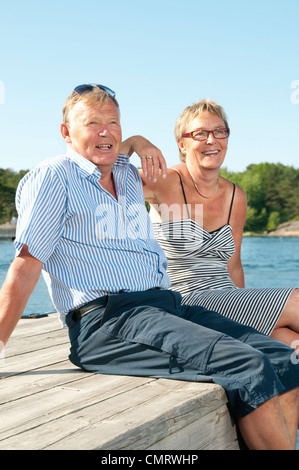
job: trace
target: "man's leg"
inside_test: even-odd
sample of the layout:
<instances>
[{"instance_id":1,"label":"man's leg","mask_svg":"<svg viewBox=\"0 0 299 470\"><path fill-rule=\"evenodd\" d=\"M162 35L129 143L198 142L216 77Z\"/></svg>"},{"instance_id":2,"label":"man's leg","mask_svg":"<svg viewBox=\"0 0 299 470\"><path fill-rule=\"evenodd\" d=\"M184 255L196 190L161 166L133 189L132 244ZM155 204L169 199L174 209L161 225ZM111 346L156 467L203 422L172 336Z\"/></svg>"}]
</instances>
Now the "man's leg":
<instances>
[{"instance_id":1,"label":"man's leg","mask_svg":"<svg viewBox=\"0 0 299 470\"><path fill-rule=\"evenodd\" d=\"M266 446L272 440L273 426L277 427L279 436L275 440L275 445L285 447L289 439L285 424L283 426L277 400L269 400L277 395L286 391L284 384L280 381L269 360L263 353L233 338L200 325L201 310L197 308L195 324L180 317L183 312L177 298L160 293L153 298L129 294L123 294L110 299L101 325L96 313L90 313L71 328L70 332L73 348L71 360L76 364L88 370L109 374L152 376L174 379L218 383L223 386L227 393L232 411L237 420L256 411L252 419L257 427L258 434L264 435ZM270 411L274 418L270 426L264 426L264 415L268 416L269 404L259 410L260 406L267 401L272 405ZM299 385L298 365L293 380L293 387ZM242 432L246 432L248 428L247 422L251 422L250 418L243 421ZM256 448L263 444L249 441Z\"/></svg>"},{"instance_id":2,"label":"man's leg","mask_svg":"<svg viewBox=\"0 0 299 470\"><path fill-rule=\"evenodd\" d=\"M274 397L261 405L251 413L238 420L239 429L245 442L249 449L256 450L292 450L296 449L297 430L292 429L294 424L294 420L288 425L286 421L286 412L281 405L282 396L288 404L287 414L294 413L297 400L294 400L295 391L291 391L282 395Z\"/></svg>"},{"instance_id":3,"label":"man's leg","mask_svg":"<svg viewBox=\"0 0 299 470\"><path fill-rule=\"evenodd\" d=\"M280 406L288 428L292 439L293 444L294 444L296 448L297 441L298 427L299 413L299 387L291 391L281 395L279 397Z\"/></svg>"},{"instance_id":4,"label":"man's leg","mask_svg":"<svg viewBox=\"0 0 299 470\"><path fill-rule=\"evenodd\" d=\"M219 314L200 307L187 307L184 313L184 318L206 327L235 339L242 343L247 345L260 352L268 358L280 381L283 386L285 392L298 387L299 359L294 350L287 345L277 341L263 334L252 328L226 318ZM199 313L197 312L197 308L199 309Z\"/></svg>"},{"instance_id":5,"label":"man's leg","mask_svg":"<svg viewBox=\"0 0 299 470\"><path fill-rule=\"evenodd\" d=\"M296 378L298 374L297 365L299 361L293 350L284 344L275 341L251 328L246 327L238 323L229 321L223 321L223 317L216 313L208 311L203 312L200 319L200 323L207 326L213 325L215 329L231 336L261 352L266 355L269 359L280 380L289 391L281 394L270 400L245 417L240 419L240 426L243 436L247 436L245 440L256 444L260 442L261 446L268 434L272 442L279 442L280 431L285 425L293 446L296 447L299 418L299 388L292 388L298 385L293 381L292 377ZM196 322L198 317L192 308L190 312L187 308L186 316ZM276 423L281 422L281 426L275 427L271 423L271 417L274 418ZM261 432L260 439L255 430L257 425ZM273 436L264 429L273 430Z\"/></svg>"}]
</instances>

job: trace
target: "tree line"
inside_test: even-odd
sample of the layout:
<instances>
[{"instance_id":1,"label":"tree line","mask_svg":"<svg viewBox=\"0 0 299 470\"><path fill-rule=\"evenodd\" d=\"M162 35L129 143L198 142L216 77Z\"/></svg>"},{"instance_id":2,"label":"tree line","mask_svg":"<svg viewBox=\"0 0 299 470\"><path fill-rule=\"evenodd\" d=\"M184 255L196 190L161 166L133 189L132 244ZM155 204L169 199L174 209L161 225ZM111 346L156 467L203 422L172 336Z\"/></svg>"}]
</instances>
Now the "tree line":
<instances>
[{"instance_id":1,"label":"tree line","mask_svg":"<svg viewBox=\"0 0 299 470\"><path fill-rule=\"evenodd\" d=\"M261 163L248 165L245 171L238 173L229 172L225 169L221 170L221 175L244 189L247 195L248 208L246 221L244 231L255 232L257 233L274 231L278 225L284 222L299 219L299 169L278 163Z\"/></svg>"},{"instance_id":2,"label":"tree line","mask_svg":"<svg viewBox=\"0 0 299 470\"><path fill-rule=\"evenodd\" d=\"M225 168L221 170L221 175L244 189L247 195L248 205L248 210L246 222L244 229L246 231L260 233L266 231L268 232L274 230L279 224L287 221L299 219L299 169L278 163L262 163L248 165L244 172L230 172ZM8 222L14 217L18 217L15 206L15 194L17 186L21 178L26 174L28 170L23 170L16 172L10 169L0 169L0 224Z\"/></svg>"},{"instance_id":3,"label":"tree line","mask_svg":"<svg viewBox=\"0 0 299 470\"><path fill-rule=\"evenodd\" d=\"M17 212L15 206L15 195L18 184L20 180L29 170L23 170L16 172L10 169L0 169L0 224L2 224L11 221L12 217L17 217Z\"/></svg>"}]
</instances>

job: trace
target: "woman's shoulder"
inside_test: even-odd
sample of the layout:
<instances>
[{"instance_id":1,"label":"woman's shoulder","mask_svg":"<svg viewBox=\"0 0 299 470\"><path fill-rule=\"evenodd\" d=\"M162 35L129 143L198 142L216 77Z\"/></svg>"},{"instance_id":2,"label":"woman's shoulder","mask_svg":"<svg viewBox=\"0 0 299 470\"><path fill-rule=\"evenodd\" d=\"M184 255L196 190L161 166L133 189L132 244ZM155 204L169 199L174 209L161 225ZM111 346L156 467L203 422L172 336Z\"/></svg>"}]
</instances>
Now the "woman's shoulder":
<instances>
[{"instance_id":1,"label":"woman's shoulder","mask_svg":"<svg viewBox=\"0 0 299 470\"><path fill-rule=\"evenodd\" d=\"M142 175L143 187L145 198L148 202L155 203L159 203L164 202L169 199L170 195L176 194L180 183L178 172L180 173L179 164L174 167L167 168L167 174L165 178L163 178L161 172L159 172L158 178L155 182L151 179L145 178L143 174Z\"/></svg>"},{"instance_id":2,"label":"woman's shoulder","mask_svg":"<svg viewBox=\"0 0 299 470\"><path fill-rule=\"evenodd\" d=\"M225 188L225 192L227 199L227 201L231 200L231 207L230 224L234 232L241 230L242 232L245 221L247 212L247 201L246 192L238 185L224 178L221 178L221 181Z\"/></svg>"},{"instance_id":3,"label":"woman's shoulder","mask_svg":"<svg viewBox=\"0 0 299 470\"><path fill-rule=\"evenodd\" d=\"M221 176L220 177L221 183L225 191L229 191L233 194L234 192L234 198L235 198L242 202L246 202L247 204L247 198L246 193L240 186L233 182Z\"/></svg>"},{"instance_id":4,"label":"woman's shoulder","mask_svg":"<svg viewBox=\"0 0 299 470\"><path fill-rule=\"evenodd\" d=\"M235 184L235 198L237 203L245 208L246 206L247 208L247 197L246 193L240 186Z\"/></svg>"},{"instance_id":5,"label":"woman's shoulder","mask_svg":"<svg viewBox=\"0 0 299 470\"><path fill-rule=\"evenodd\" d=\"M172 181L178 183L180 179L184 174L185 168L184 169L184 164L178 164L168 168L167 173L167 177L169 177L169 181Z\"/></svg>"}]
</instances>

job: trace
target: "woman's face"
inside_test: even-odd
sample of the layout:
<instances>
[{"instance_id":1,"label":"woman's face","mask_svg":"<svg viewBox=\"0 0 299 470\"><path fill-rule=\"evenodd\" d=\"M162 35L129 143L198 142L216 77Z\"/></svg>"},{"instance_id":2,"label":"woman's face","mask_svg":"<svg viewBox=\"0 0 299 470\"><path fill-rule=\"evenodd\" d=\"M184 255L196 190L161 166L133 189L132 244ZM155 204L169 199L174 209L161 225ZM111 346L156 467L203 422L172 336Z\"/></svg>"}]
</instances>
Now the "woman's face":
<instances>
[{"instance_id":1,"label":"woman's face","mask_svg":"<svg viewBox=\"0 0 299 470\"><path fill-rule=\"evenodd\" d=\"M211 169L218 168L222 165L227 151L228 143L228 138L222 139L215 139L212 133L210 133L207 139L203 141L197 141L190 137L184 137L179 140L180 149L186 157L186 163L195 161L202 167ZM205 111L200 114L188 124L185 130L185 134L197 130L214 130L218 128L225 128L226 126L223 120L219 117L207 111Z\"/></svg>"}]
</instances>

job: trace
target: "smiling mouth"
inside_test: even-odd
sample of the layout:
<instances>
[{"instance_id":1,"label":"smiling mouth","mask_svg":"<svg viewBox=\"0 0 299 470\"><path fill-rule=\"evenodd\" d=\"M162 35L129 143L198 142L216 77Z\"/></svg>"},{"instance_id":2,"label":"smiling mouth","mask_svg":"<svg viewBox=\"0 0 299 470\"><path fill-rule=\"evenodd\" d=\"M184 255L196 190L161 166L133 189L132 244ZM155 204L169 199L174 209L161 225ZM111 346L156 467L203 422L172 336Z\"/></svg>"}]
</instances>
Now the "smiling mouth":
<instances>
[{"instance_id":1,"label":"smiling mouth","mask_svg":"<svg viewBox=\"0 0 299 470\"><path fill-rule=\"evenodd\" d=\"M113 147L112 146L111 144L103 144L101 145L97 145L96 148L103 150L108 150Z\"/></svg>"},{"instance_id":2,"label":"smiling mouth","mask_svg":"<svg viewBox=\"0 0 299 470\"><path fill-rule=\"evenodd\" d=\"M219 152L219 150L209 150L211 151L202 152L203 154L208 156L211 155L217 155Z\"/></svg>"}]
</instances>

